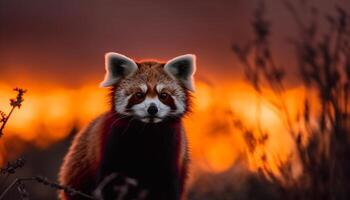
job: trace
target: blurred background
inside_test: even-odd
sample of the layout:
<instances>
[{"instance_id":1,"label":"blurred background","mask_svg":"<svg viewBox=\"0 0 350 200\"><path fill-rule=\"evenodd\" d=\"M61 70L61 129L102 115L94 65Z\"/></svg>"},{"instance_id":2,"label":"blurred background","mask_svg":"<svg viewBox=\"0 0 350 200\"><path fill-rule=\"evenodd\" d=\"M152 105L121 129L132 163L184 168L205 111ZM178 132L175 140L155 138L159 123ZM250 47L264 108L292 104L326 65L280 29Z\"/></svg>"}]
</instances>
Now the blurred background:
<instances>
[{"instance_id":1,"label":"blurred background","mask_svg":"<svg viewBox=\"0 0 350 200\"><path fill-rule=\"evenodd\" d=\"M18 87L27 89L22 107L14 112L4 130L4 134L0 139L0 167L21 156L27 160L25 166L9 177L0 176L0 193L16 177L41 175L55 181L61 163L74 135L91 120L108 109L108 90L97 87L104 76L104 54L111 51L120 53L137 60L151 58L165 61L183 54L192 53L197 56L196 91L194 95L194 110L185 119L192 157L187 199L219 199L280 199L282 194L294 184L293 191L307 186L294 183L290 184L283 180L282 164L289 163L289 175L296 180L305 172L301 156L293 156L298 149L297 138L308 144L309 139L299 139L291 133L298 124L300 116L323 112L318 90L307 88L300 74L300 59L296 58L291 38L299 37L300 27L292 10L300 12L303 20L313 22L314 13L337 13L336 5L346 11L350 11L350 2L345 0L299 0L293 9L285 1L275 0L266 1L264 6L257 0L204 1L194 0L163 1L159 0L143 1L112 0L94 1L74 0L70 1L48 0L27 1L19 0L0 0L0 110L7 112L11 109L8 101L17 94L11 88ZM269 85L258 88L250 80L241 50L231 48L235 44L243 45L260 35L257 31L260 17L256 9L263 6L270 30L268 44L277 65L283 65L284 87L279 91ZM40 185L30 184L28 190L32 199L56 199L56 191ZM327 32L328 28L322 17L317 30ZM12 192L4 199L17 199L16 192ZM320 131L316 116L313 125ZM282 101L284 106L276 106L275 101ZM307 128L298 126L298 130L307 132ZM254 53L246 59L254 61ZM288 121L282 113L288 113ZM312 11L304 12L309 6ZM305 199L314 199L308 195ZM252 44L258 46L259 42Z\"/></svg>"}]
</instances>

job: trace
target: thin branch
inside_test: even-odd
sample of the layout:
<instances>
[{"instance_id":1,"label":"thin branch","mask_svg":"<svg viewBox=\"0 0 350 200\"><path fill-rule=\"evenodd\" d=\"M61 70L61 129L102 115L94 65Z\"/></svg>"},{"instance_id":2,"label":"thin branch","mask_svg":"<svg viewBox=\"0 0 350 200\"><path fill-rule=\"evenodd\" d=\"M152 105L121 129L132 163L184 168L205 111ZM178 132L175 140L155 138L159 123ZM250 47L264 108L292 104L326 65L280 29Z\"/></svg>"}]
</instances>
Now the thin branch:
<instances>
[{"instance_id":1,"label":"thin branch","mask_svg":"<svg viewBox=\"0 0 350 200\"><path fill-rule=\"evenodd\" d=\"M18 88L12 89L17 92L17 95L15 99L10 99L11 110L10 111L7 115L3 112L0 113L1 114L1 118L0 122L2 123L0 129L0 138L2 137L4 128L12 114L15 108L19 108L18 109L22 106L23 100L24 102L23 96L27 91L24 89Z\"/></svg>"},{"instance_id":2,"label":"thin branch","mask_svg":"<svg viewBox=\"0 0 350 200\"><path fill-rule=\"evenodd\" d=\"M70 196L78 195L87 199L97 200L95 197L88 195L82 192L69 187L60 185L56 183L48 181L47 179L39 176L35 176L37 177L31 177L17 178L2 192L0 196L0 200L3 200L8 192L14 187L18 184L20 183L33 181L34 182L40 183L42 184L58 190L63 190Z\"/></svg>"}]
</instances>

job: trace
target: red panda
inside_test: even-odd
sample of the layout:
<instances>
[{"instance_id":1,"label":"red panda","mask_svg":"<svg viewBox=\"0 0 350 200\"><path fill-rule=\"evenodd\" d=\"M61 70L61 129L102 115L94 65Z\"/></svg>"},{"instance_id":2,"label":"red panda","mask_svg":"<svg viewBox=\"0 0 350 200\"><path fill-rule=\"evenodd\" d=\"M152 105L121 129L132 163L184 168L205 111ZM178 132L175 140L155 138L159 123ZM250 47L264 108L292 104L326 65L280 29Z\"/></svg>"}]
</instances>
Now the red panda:
<instances>
[{"instance_id":1,"label":"red panda","mask_svg":"<svg viewBox=\"0 0 350 200\"><path fill-rule=\"evenodd\" d=\"M183 116L190 110L191 92L194 92L194 75L196 68L195 55L189 54L177 57L165 63L156 61L143 61L137 62L123 55L115 53L107 53L105 59L106 75L100 86L111 88L111 109L94 120L84 129L76 135L65 157L59 173L59 183L65 185L90 195L106 176L115 173L137 180L141 188L147 191L147 199L154 200L178 200L183 198L189 160L186 137L182 123ZM73 196L60 192L60 199L67 200L84 199L77 195ZM104 199L115 199L111 191L105 193Z\"/></svg>"}]
</instances>

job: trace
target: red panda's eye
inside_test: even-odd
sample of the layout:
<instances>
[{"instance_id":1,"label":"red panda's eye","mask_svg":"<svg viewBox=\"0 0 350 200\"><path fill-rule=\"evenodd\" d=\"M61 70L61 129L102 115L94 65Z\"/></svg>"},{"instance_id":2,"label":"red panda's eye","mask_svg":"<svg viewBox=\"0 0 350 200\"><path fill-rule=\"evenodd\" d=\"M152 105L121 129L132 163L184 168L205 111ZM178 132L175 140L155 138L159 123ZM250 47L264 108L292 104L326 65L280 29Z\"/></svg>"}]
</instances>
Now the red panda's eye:
<instances>
[{"instance_id":1,"label":"red panda's eye","mask_svg":"<svg viewBox=\"0 0 350 200\"><path fill-rule=\"evenodd\" d=\"M144 93L140 92L136 92L138 93L135 93L135 96L139 99L145 98L144 97Z\"/></svg>"},{"instance_id":2,"label":"red panda's eye","mask_svg":"<svg viewBox=\"0 0 350 200\"><path fill-rule=\"evenodd\" d=\"M160 92L159 98L163 100L167 98L168 98L169 95L167 93L163 92L161 94Z\"/></svg>"}]
</instances>

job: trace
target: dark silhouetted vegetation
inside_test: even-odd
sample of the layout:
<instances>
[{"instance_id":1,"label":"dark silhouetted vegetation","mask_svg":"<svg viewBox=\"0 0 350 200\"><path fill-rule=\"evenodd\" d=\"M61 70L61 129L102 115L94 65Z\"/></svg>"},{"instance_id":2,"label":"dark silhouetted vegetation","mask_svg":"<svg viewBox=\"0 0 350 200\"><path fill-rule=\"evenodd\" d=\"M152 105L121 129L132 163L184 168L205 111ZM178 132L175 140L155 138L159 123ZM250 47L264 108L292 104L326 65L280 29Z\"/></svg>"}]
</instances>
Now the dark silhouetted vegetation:
<instances>
[{"instance_id":1,"label":"dark silhouetted vegetation","mask_svg":"<svg viewBox=\"0 0 350 200\"><path fill-rule=\"evenodd\" d=\"M9 113L8 114L4 113L6 112L0 111L0 125L1 123L0 130L0 139L3 134L3 130L4 130L6 123L7 125L8 120L11 116L15 108L19 108L18 109L22 106L22 102L24 101L23 96L26 92L26 90L20 88L16 88L13 90L17 92L17 94L16 98L12 99L10 99L10 103L11 109Z\"/></svg>"},{"instance_id":2,"label":"dark silhouetted vegetation","mask_svg":"<svg viewBox=\"0 0 350 200\"><path fill-rule=\"evenodd\" d=\"M0 191L0 200L3 200L11 189L16 188L19 195L19 199L26 200L30 199L30 195L26 188L25 182L36 182L57 190L64 190L67 194L72 196L75 195L79 195L84 197L87 199L96 199L89 195L88 195L69 187L60 185L56 183L50 181L44 177L37 176L33 177L23 177L17 178L13 181L2 191ZM5 112L0 111L1 118L0 137L3 135L3 131L15 108L20 108L24 100L23 96L26 92L26 90L19 88L13 90L17 92L16 98L10 100L11 111L7 114L3 113ZM0 178L2 178L0 185L0 189L2 189L3 185L6 184L7 180L10 175L16 174L17 170L25 166L25 161L23 158L19 158L12 162L8 162L6 166L0 169Z\"/></svg>"},{"instance_id":3,"label":"dark silhouetted vegetation","mask_svg":"<svg viewBox=\"0 0 350 200\"><path fill-rule=\"evenodd\" d=\"M275 184L282 199L350 199L350 136L349 103L350 81L350 19L348 13L340 7L334 7L332 14L322 14L315 8L309 5L304 1L297 3L289 1L284 1L287 9L292 15L298 27L299 37L290 41L291 47L295 48L297 64L297 68L301 77L301 81L308 92L317 94L317 101L313 100L307 95L304 100L304 107L294 120L289 113L283 95L285 91L285 80L286 74L285 69L276 63L269 40L271 31L269 22L264 15L264 4L260 5L256 12L252 25L254 29L255 38L244 46L234 45L233 49L240 61L244 66L246 77L260 97L264 98L264 89L268 88L277 97L278 101L267 100L277 110L281 119L285 124L294 143L294 150L289 160L279 162L278 174L272 172L271 168L267 164L260 169L260 174L265 180ZM259 132L258 136L250 134L250 131L238 122L238 127L246 134L252 137L245 137L250 151L254 152L256 146L264 146L264 142L259 142L261 137L268 138L263 131ZM301 167L301 174L293 174L292 157L297 159ZM311 17L309 22L299 13L306 10ZM310 112L315 103L320 109L317 113ZM265 162L266 156L263 152L260 159Z\"/></svg>"}]
</instances>

